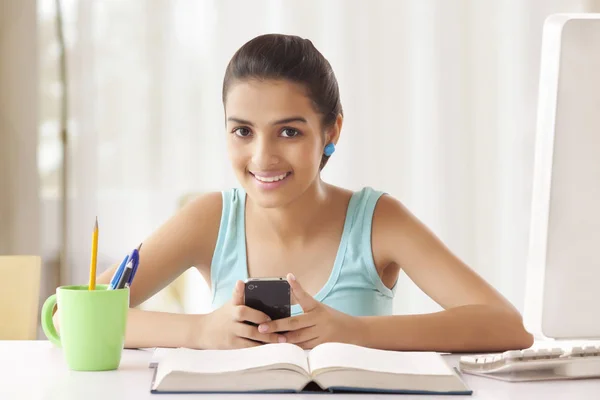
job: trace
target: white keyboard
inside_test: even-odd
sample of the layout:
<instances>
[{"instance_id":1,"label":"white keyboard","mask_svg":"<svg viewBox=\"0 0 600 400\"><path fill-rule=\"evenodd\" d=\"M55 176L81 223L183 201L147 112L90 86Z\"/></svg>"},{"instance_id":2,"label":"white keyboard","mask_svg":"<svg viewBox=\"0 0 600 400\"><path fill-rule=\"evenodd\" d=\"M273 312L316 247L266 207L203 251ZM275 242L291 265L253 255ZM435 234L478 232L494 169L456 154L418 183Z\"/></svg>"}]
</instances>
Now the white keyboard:
<instances>
[{"instance_id":1,"label":"white keyboard","mask_svg":"<svg viewBox=\"0 0 600 400\"><path fill-rule=\"evenodd\" d=\"M545 348L509 351L502 353L473 355L460 357L459 369L463 372L508 381L524 381L566 379L600 378L600 345L596 346L586 346L582 347L576 346L569 349L553 348Z\"/></svg>"}]
</instances>

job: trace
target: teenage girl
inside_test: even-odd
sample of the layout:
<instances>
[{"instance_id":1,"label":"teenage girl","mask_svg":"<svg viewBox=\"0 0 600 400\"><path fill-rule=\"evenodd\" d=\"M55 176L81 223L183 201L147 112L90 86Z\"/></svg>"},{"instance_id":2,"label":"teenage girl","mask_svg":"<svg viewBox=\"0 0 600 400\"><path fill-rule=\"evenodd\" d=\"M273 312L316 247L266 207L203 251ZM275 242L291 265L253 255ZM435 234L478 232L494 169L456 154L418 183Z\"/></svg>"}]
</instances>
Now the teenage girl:
<instances>
[{"instance_id":1,"label":"teenage girl","mask_svg":"<svg viewBox=\"0 0 600 400\"><path fill-rule=\"evenodd\" d=\"M125 347L185 347L209 349L239 348L277 342L293 343L308 349L325 342L342 342L383 349L481 352L528 348L534 339L524 328L520 314L507 300L458 258L396 198L370 187L354 192L322 181L320 173L334 153L342 129L343 115L337 81L329 63L308 39L271 33L254 38L237 50L226 69L222 90L228 154L241 188L200 195L144 241L136 278L132 286ZM161 313L133 309L178 277L193 265L211 285L213 311L203 315ZM243 280L249 277L269 277L286 276L293 293L292 317L271 322L266 315L243 305ZM429 296L444 308L441 312L417 315L392 315L392 305L396 290L396 283L401 269ZM109 283L116 265L98 276L98 283ZM242 321L255 322L255 327Z\"/></svg>"}]
</instances>

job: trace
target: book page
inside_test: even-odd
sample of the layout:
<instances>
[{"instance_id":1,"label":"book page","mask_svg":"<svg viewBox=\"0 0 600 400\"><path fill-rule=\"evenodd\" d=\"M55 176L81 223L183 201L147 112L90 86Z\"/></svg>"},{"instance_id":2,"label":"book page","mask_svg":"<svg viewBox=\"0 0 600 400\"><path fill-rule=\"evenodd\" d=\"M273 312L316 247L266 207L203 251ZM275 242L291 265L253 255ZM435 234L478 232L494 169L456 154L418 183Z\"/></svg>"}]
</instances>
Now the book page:
<instances>
[{"instance_id":1,"label":"book page","mask_svg":"<svg viewBox=\"0 0 600 400\"><path fill-rule=\"evenodd\" d=\"M151 359L149 363L149 367L155 367L159 364L161 360L167 356L170 353L176 350L176 348L169 348L157 347L152 349L151 348L152 354L152 355Z\"/></svg>"},{"instance_id":2,"label":"book page","mask_svg":"<svg viewBox=\"0 0 600 400\"><path fill-rule=\"evenodd\" d=\"M328 368L350 368L381 372L401 374L430 375L453 375L451 368L447 365L440 355L434 352L401 352L372 349L354 345L338 343L327 343L318 346L311 350L309 357L309 364L312 371Z\"/></svg>"},{"instance_id":3,"label":"book page","mask_svg":"<svg viewBox=\"0 0 600 400\"><path fill-rule=\"evenodd\" d=\"M218 373L238 371L284 363L293 364L309 373L308 363L303 349L296 345L283 343L284 344L268 344L250 348L226 350L198 350L185 348L173 349L159 362L159 368L164 372L171 370L201 373Z\"/></svg>"}]
</instances>

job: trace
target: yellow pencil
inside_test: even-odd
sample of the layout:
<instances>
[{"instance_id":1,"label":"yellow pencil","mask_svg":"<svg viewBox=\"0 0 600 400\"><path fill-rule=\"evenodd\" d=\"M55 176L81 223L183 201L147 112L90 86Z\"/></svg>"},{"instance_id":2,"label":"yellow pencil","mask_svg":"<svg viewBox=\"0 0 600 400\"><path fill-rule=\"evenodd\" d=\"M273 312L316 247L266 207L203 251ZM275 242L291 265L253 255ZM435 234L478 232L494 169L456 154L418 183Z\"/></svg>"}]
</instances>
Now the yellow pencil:
<instances>
[{"instance_id":1,"label":"yellow pencil","mask_svg":"<svg viewBox=\"0 0 600 400\"><path fill-rule=\"evenodd\" d=\"M92 245L91 263L90 268L89 286L89 290L95 290L96 282L96 267L97 261L98 239L98 221L96 216L95 228L94 226Z\"/></svg>"}]
</instances>

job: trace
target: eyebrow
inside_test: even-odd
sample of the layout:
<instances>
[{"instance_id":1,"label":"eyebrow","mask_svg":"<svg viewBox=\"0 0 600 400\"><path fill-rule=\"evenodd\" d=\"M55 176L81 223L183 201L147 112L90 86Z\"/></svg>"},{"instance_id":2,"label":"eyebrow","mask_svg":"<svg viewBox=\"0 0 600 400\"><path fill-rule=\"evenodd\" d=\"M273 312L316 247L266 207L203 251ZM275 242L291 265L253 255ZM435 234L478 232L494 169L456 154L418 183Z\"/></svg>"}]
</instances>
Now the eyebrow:
<instances>
[{"instance_id":1,"label":"eyebrow","mask_svg":"<svg viewBox=\"0 0 600 400\"><path fill-rule=\"evenodd\" d=\"M307 120L303 117L299 116L295 116L293 117L286 118L279 120L275 121L270 124L275 125L279 125L288 123L295 122L307 123ZM254 125L249 121L242 119L234 117L230 117L226 120L233 122L250 126Z\"/></svg>"}]
</instances>

